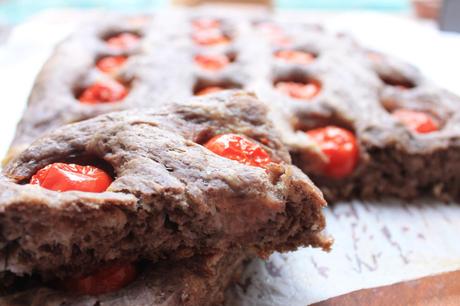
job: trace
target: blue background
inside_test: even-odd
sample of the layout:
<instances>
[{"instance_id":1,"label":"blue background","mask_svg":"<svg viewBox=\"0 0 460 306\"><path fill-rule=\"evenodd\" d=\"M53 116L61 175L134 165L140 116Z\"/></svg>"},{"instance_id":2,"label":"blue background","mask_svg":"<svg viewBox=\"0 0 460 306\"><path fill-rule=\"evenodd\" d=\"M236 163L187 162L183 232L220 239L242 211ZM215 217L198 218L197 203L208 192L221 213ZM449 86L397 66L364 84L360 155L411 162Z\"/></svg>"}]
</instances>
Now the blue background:
<instances>
[{"instance_id":1,"label":"blue background","mask_svg":"<svg viewBox=\"0 0 460 306\"><path fill-rule=\"evenodd\" d=\"M20 22L35 13L47 8L108 8L116 10L131 11L145 10L164 7L168 2L168 0L69 0L65 1L61 0L0 0L0 19L12 23ZM274 0L278 8L299 9L325 9L332 10L355 9L366 9L384 11L404 11L409 9L409 0Z\"/></svg>"}]
</instances>

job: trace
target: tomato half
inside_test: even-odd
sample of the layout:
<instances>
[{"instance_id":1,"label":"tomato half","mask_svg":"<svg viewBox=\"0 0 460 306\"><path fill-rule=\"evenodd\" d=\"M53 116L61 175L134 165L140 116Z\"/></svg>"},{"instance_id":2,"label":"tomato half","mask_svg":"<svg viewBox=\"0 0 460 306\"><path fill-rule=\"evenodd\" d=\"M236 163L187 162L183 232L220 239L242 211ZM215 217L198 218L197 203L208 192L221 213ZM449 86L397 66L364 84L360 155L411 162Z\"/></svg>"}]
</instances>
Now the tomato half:
<instances>
[{"instance_id":1,"label":"tomato half","mask_svg":"<svg viewBox=\"0 0 460 306\"><path fill-rule=\"evenodd\" d=\"M315 60L315 56L311 53L302 51L290 50L280 50L275 53L275 57L277 58L285 61L291 63L303 65L307 65L311 63Z\"/></svg>"},{"instance_id":2,"label":"tomato half","mask_svg":"<svg viewBox=\"0 0 460 306\"><path fill-rule=\"evenodd\" d=\"M225 88L218 86L208 86L210 87L206 87L202 89L201 89L194 94L197 96L201 96L213 93L215 93L220 91L225 90Z\"/></svg>"},{"instance_id":3,"label":"tomato half","mask_svg":"<svg viewBox=\"0 0 460 306\"><path fill-rule=\"evenodd\" d=\"M112 80L106 80L104 81L100 81L95 83L89 87L83 90L78 99L81 103L92 104L104 103L115 102L119 101L126 97L128 93L128 89L122 84L116 81Z\"/></svg>"},{"instance_id":4,"label":"tomato half","mask_svg":"<svg viewBox=\"0 0 460 306\"><path fill-rule=\"evenodd\" d=\"M324 165L321 165L322 172L321 174L329 177L339 179L349 176L354 170L358 162L359 156L359 152L357 140L353 133L345 129L333 126L328 126L307 131L306 133L318 146L327 159Z\"/></svg>"},{"instance_id":5,"label":"tomato half","mask_svg":"<svg viewBox=\"0 0 460 306\"><path fill-rule=\"evenodd\" d=\"M91 295L98 295L113 292L121 289L133 281L137 275L137 270L134 264L129 263L127 264L117 264L105 267L88 276L77 278L70 278L62 281L62 285L65 289L73 293Z\"/></svg>"},{"instance_id":6,"label":"tomato half","mask_svg":"<svg viewBox=\"0 0 460 306\"><path fill-rule=\"evenodd\" d=\"M321 87L318 83L314 82L305 83L295 82L279 82L275 84L276 89L285 94L295 99L309 100L316 96L320 91Z\"/></svg>"},{"instance_id":7,"label":"tomato half","mask_svg":"<svg viewBox=\"0 0 460 306\"><path fill-rule=\"evenodd\" d=\"M207 46L226 44L230 43L230 39L226 36L224 34L220 29L204 29L206 30L201 30L197 31L192 34L192 38L194 42L200 45Z\"/></svg>"},{"instance_id":8,"label":"tomato half","mask_svg":"<svg viewBox=\"0 0 460 306\"><path fill-rule=\"evenodd\" d=\"M396 109L392 114L393 116L411 130L417 133L429 133L434 132L439 130L439 126L432 116L424 112L412 110L404 109Z\"/></svg>"},{"instance_id":9,"label":"tomato half","mask_svg":"<svg viewBox=\"0 0 460 306\"><path fill-rule=\"evenodd\" d=\"M105 73L111 74L115 73L123 66L127 59L127 57L125 56L105 56L107 57L103 57L97 61L96 66L99 70Z\"/></svg>"},{"instance_id":10,"label":"tomato half","mask_svg":"<svg viewBox=\"0 0 460 306\"><path fill-rule=\"evenodd\" d=\"M192 23L193 27L198 30L212 29L219 28L220 26L220 21L217 19L212 18L208 18L202 17L204 18L198 18L193 20Z\"/></svg>"},{"instance_id":11,"label":"tomato half","mask_svg":"<svg viewBox=\"0 0 460 306\"><path fill-rule=\"evenodd\" d=\"M30 184L39 185L44 188L51 190L63 192L64 191L68 191L101 192L105 192L112 182L112 178L103 170L93 166L83 166L75 164L57 163L53 163L39 170L30 180Z\"/></svg>"},{"instance_id":12,"label":"tomato half","mask_svg":"<svg viewBox=\"0 0 460 306\"><path fill-rule=\"evenodd\" d=\"M249 140L245 137L237 134L222 134L212 137L204 146L214 153L226 158L240 162L247 165L265 168L271 161L271 159L267 152L258 144Z\"/></svg>"},{"instance_id":13,"label":"tomato half","mask_svg":"<svg viewBox=\"0 0 460 306\"><path fill-rule=\"evenodd\" d=\"M223 68L229 64L229 59L226 55L218 54L211 55L197 54L194 59L196 64L197 64L202 68L208 70L219 70Z\"/></svg>"}]
</instances>

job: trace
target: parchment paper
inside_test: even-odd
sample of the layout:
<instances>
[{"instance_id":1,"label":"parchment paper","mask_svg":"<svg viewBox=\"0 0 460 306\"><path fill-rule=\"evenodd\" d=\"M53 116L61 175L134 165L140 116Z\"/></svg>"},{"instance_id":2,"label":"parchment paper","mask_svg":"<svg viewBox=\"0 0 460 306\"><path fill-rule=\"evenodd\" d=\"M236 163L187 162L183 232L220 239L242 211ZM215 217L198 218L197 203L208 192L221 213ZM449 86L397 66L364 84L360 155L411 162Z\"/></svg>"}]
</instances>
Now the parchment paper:
<instances>
[{"instance_id":1,"label":"parchment paper","mask_svg":"<svg viewBox=\"0 0 460 306\"><path fill-rule=\"evenodd\" d=\"M460 269L460 244L457 236L460 231L460 205L439 203L431 200L420 200L413 203L404 203L394 199L373 203L353 202L335 204L326 210L329 232L337 239L333 249L329 254L313 249L303 249L287 254L275 254L267 261L256 260L249 265L240 283L232 289L229 295L228 305L260 306L265 305L305 305L359 289L380 286L433 274ZM421 24L403 16L390 16L373 13L354 12L346 13L303 13L283 12L279 14L284 18L323 22L331 29L352 33L360 42L372 48L395 55L416 65L431 78L454 92L460 93L459 73L460 69L460 36L453 34L441 34L431 23ZM13 135L16 123L20 117L35 76L52 51L54 45L77 27L78 23L89 14L76 11L48 11L15 28L11 33L8 42L0 47L0 99L2 107L0 114L0 126L2 133L0 140L0 155L4 156Z\"/></svg>"}]
</instances>

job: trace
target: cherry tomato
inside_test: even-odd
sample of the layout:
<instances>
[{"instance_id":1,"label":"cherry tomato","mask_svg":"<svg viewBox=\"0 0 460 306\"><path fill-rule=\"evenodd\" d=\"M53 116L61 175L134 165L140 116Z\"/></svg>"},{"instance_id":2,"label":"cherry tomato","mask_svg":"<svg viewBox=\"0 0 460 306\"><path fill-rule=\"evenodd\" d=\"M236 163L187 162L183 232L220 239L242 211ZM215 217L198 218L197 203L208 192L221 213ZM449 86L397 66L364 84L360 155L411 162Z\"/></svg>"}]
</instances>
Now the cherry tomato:
<instances>
[{"instance_id":1,"label":"cherry tomato","mask_svg":"<svg viewBox=\"0 0 460 306\"><path fill-rule=\"evenodd\" d=\"M95 192L105 192L112 182L112 178L104 171L93 166L83 166L75 164L57 163L53 163L39 170L30 180L30 184L39 185L44 188L51 190L62 192L76 190L74 191Z\"/></svg>"},{"instance_id":2,"label":"cherry tomato","mask_svg":"<svg viewBox=\"0 0 460 306\"><path fill-rule=\"evenodd\" d=\"M127 59L127 57L125 56L108 56L100 58L96 64L96 67L101 71L105 73L111 74L115 73L123 66Z\"/></svg>"},{"instance_id":3,"label":"cherry tomato","mask_svg":"<svg viewBox=\"0 0 460 306\"><path fill-rule=\"evenodd\" d=\"M201 96L217 92L224 90L225 90L225 88L218 86L208 86L210 87L206 87L200 90L195 93L196 96Z\"/></svg>"},{"instance_id":4,"label":"cherry tomato","mask_svg":"<svg viewBox=\"0 0 460 306\"><path fill-rule=\"evenodd\" d=\"M74 293L90 295L98 295L113 292L121 289L133 281L137 275L136 265L128 263L130 264L117 264L105 267L88 276L77 278L70 278L63 281L62 284L65 289Z\"/></svg>"},{"instance_id":5,"label":"cherry tomato","mask_svg":"<svg viewBox=\"0 0 460 306\"><path fill-rule=\"evenodd\" d=\"M220 21L216 19L212 18L199 18L192 21L192 23L193 27L198 30L213 29L219 28L220 26Z\"/></svg>"},{"instance_id":6,"label":"cherry tomato","mask_svg":"<svg viewBox=\"0 0 460 306\"><path fill-rule=\"evenodd\" d=\"M131 49L135 47L139 44L140 40L140 39L139 35L127 32L124 32L111 37L109 37L106 41L107 45L112 48L122 50L126 50Z\"/></svg>"},{"instance_id":7,"label":"cherry tomato","mask_svg":"<svg viewBox=\"0 0 460 306\"><path fill-rule=\"evenodd\" d=\"M295 63L293 64L307 65L313 62L315 58L316 57L312 54L307 52L292 50L280 50L275 53L275 57L279 59L285 60L286 62Z\"/></svg>"},{"instance_id":8,"label":"cherry tomato","mask_svg":"<svg viewBox=\"0 0 460 306\"><path fill-rule=\"evenodd\" d=\"M198 65L204 69L211 70L219 70L223 68L229 64L229 58L225 55L202 55L200 54L195 56L195 61Z\"/></svg>"},{"instance_id":9,"label":"cherry tomato","mask_svg":"<svg viewBox=\"0 0 460 306\"><path fill-rule=\"evenodd\" d=\"M343 178L351 174L354 170L358 162L359 154L358 145L355 136L350 131L334 126L326 126L328 127L319 128L308 131L306 133L318 146L327 159L326 163L320 167L323 175L338 179Z\"/></svg>"},{"instance_id":10,"label":"cherry tomato","mask_svg":"<svg viewBox=\"0 0 460 306\"><path fill-rule=\"evenodd\" d=\"M413 131L417 133L427 133L434 132L439 130L439 126L432 116L426 113L420 111L416 111L407 109L397 109L391 114L408 128Z\"/></svg>"},{"instance_id":11,"label":"cherry tomato","mask_svg":"<svg viewBox=\"0 0 460 306\"><path fill-rule=\"evenodd\" d=\"M126 97L128 91L126 87L122 84L116 81L112 80L106 80L97 82L92 85L84 90L78 98L81 103L93 104L102 103L106 103L119 101Z\"/></svg>"},{"instance_id":12,"label":"cherry tomato","mask_svg":"<svg viewBox=\"0 0 460 306\"><path fill-rule=\"evenodd\" d=\"M309 100L315 96L319 93L321 88L319 84L315 82L304 83L296 82L278 82L275 86L278 90L291 97L297 99Z\"/></svg>"},{"instance_id":13,"label":"cherry tomato","mask_svg":"<svg viewBox=\"0 0 460 306\"><path fill-rule=\"evenodd\" d=\"M212 137L204 146L214 153L232 160L234 160L247 165L265 168L271 161L271 159L267 152L258 144L249 140L243 136L235 134L222 134Z\"/></svg>"},{"instance_id":14,"label":"cherry tomato","mask_svg":"<svg viewBox=\"0 0 460 306\"><path fill-rule=\"evenodd\" d=\"M192 38L194 42L200 45L207 46L223 44L228 44L230 41L228 37L224 35L224 33L219 29L204 29L206 30L201 30L197 31L192 34Z\"/></svg>"}]
</instances>

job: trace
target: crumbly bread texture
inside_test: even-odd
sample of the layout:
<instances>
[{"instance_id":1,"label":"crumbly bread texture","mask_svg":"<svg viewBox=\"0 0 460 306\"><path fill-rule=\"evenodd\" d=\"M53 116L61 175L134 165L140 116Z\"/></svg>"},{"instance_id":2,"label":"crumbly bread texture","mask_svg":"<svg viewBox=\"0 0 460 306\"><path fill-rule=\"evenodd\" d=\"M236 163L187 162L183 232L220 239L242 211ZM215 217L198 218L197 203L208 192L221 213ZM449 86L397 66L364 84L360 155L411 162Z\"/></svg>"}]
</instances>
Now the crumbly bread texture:
<instances>
[{"instance_id":1,"label":"crumbly bread texture","mask_svg":"<svg viewBox=\"0 0 460 306\"><path fill-rule=\"evenodd\" d=\"M253 250L263 257L274 251L289 251L301 246L311 246L329 249L331 241L322 234L325 224L322 209L326 204L321 193L298 168L290 164L290 158L267 117L267 107L249 94L237 91L229 91L182 104L171 104L161 109L113 113L59 128L38 140L6 166L0 185L0 257L2 269L18 274L37 272L43 275L64 276L89 272L103 262L114 260L130 261L186 258L193 255L239 248ZM106 192L97 194L73 191L59 193L26 183L37 170L51 163L84 157L91 162L103 161L113 168L114 181ZM246 165L217 155L200 145L215 135L229 132L242 134L263 146L274 162L266 169Z\"/></svg>"},{"instance_id":2,"label":"crumbly bread texture","mask_svg":"<svg viewBox=\"0 0 460 306\"><path fill-rule=\"evenodd\" d=\"M201 305L205 306L222 305L224 298L224 291L238 276L243 266L242 264L246 256L240 253L221 253L197 258L193 258L178 262L164 262L153 264L146 264L139 267L140 275L132 284L116 292L95 296L77 296L71 293L56 289L49 286L35 284L28 288L12 293L0 296L0 306L7 306L53 306L62 305L85 306L111 306L134 305L169 306L190 306Z\"/></svg>"}]
</instances>

